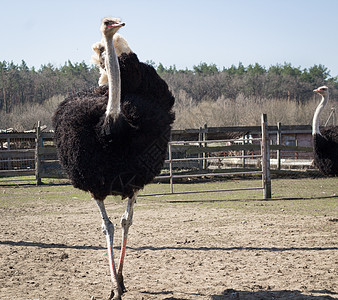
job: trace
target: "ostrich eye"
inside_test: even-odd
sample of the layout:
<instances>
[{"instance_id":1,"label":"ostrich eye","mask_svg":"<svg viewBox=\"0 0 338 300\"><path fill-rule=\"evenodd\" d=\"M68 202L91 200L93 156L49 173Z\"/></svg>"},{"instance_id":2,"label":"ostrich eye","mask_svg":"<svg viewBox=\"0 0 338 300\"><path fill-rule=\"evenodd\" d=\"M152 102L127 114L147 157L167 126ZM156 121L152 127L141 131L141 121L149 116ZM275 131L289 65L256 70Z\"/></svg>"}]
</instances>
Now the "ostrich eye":
<instances>
[{"instance_id":1,"label":"ostrich eye","mask_svg":"<svg viewBox=\"0 0 338 300\"><path fill-rule=\"evenodd\" d=\"M106 21L105 24L107 26L113 25L117 23L114 21Z\"/></svg>"}]
</instances>

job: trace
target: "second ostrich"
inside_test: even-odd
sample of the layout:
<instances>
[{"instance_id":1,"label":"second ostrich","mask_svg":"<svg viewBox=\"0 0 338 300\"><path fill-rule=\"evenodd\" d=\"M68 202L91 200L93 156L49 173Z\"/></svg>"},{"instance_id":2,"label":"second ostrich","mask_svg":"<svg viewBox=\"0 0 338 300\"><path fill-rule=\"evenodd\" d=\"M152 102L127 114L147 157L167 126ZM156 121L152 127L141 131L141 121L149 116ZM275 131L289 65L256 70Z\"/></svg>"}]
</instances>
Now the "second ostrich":
<instances>
[{"instance_id":1,"label":"second ostrich","mask_svg":"<svg viewBox=\"0 0 338 300\"><path fill-rule=\"evenodd\" d=\"M105 42L103 38L100 42L97 42L91 46L95 54L93 54L91 58L91 62L95 64L99 67L100 75L99 82L99 86L106 85L108 84L108 79L106 71L105 62ZM121 57L121 54L124 53L125 55L128 54L132 53L132 52L126 40L118 33L116 33L113 37L113 43L117 57Z\"/></svg>"},{"instance_id":2,"label":"second ostrich","mask_svg":"<svg viewBox=\"0 0 338 300\"><path fill-rule=\"evenodd\" d=\"M313 91L321 95L322 99L315 111L313 119L312 132L313 137L314 157L314 163L323 174L327 176L338 176L338 126L331 126L324 128L320 131L319 125L319 121L320 115L322 111L327 103L329 98L329 90L327 86L321 86Z\"/></svg>"},{"instance_id":3,"label":"second ostrich","mask_svg":"<svg viewBox=\"0 0 338 300\"><path fill-rule=\"evenodd\" d=\"M80 92L65 99L59 106L53 118L55 130L55 136L60 162L67 173L74 187L90 192L98 206L103 220L102 228L107 240L108 255L113 288L110 298L119 299L125 290L122 273L129 227L132 223L134 204L139 190L152 181L154 177L160 173L166 154L172 124L174 120L172 109L174 98L165 83L151 66L141 63L135 53L122 53L118 58L113 43L113 36L124 24L118 19L109 17L102 20L100 29L102 33L105 52L104 62L107 75L108 86L103 86ZM118 269L116 269L113 252L114 227L107 215L104 204L104 199L109 195L119 195L123 198L128 198L127 208L121 219L122 233L122 243Z\"/></svg>"}]
</instances>

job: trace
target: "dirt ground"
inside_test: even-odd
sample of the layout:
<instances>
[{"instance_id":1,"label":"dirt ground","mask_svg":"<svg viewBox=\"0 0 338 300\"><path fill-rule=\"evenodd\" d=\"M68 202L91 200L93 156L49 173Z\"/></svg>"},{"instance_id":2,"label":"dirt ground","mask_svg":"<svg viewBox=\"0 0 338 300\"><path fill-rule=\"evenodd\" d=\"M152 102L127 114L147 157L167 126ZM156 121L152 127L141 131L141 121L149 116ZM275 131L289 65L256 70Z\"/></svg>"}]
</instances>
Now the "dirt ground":
<instances>
[{"instance_id":1,"label":"dirt ground","mask_svg":"<svg viewBox=\"0 0 338 300\"><path fill-rule=\"evenodd\" d=\"M216 203L173 202L139 199L135 209L133 225L130 230L124 273L126 291L123 300L154 299L178 300L191 299L305 299L309 300L326 299L338 299L338 220L329 216L310 216L288 211L288 207L272 211L246 209L247 206L272 206L273 202L242 201L240 206L224 208ZM104 235L101 231L101 221L96 204L85 194L82 199L74 197L73 202L61 203L41 198L35 202L20 207L12 206L0 207L0 299L40 299L108 299L111 287ZM115 227L115 256L118 257L121 230L119 221L127 202L107 200L107 208Z\"/></svg>"}]
</instances>

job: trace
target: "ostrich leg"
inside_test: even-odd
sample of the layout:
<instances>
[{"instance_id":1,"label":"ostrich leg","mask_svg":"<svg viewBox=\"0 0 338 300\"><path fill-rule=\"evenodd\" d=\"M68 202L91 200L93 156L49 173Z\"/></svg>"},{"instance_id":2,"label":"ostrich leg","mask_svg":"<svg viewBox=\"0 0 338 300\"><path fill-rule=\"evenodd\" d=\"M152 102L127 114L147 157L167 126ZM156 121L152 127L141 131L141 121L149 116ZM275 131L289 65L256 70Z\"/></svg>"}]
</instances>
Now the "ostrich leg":
<instances>
[{"instance_id":1,"label":"ostrich leg","mask_svg":"<svg viewBox=\"0 0 338 300\"><path fill-rule=\"evenodd\" d=\"M121 219L122 235L122 243L120 257L118 270L117 275L117 279L120 286L123 292L127 291L126 290L124 285L122 272L125 255L127 240L127 239L129 228L132 224L133 212L134 205L138 194L137 190L132 197L128 198L128 202L126 210Z\"/></svg>"},{"instance_id":2,"label":"ostrich leg","mask_svg":"<svg viewBox=\"0 0 338 300\"><path fill-rule=\"evenodd\" d=\"M99 208L101 216L103 220L102 225L102 230L106 237L108 254L110 269L111 273L111 277L113 285L113 289L112 291L109 299L113 299L120 300L121 298L122 291L117 279L117 275L115 265L113 253L113 246L114 230L114 226L109 219L107 214L105 208L103 200L95 200Z\"/></svg>"}]
</instances>

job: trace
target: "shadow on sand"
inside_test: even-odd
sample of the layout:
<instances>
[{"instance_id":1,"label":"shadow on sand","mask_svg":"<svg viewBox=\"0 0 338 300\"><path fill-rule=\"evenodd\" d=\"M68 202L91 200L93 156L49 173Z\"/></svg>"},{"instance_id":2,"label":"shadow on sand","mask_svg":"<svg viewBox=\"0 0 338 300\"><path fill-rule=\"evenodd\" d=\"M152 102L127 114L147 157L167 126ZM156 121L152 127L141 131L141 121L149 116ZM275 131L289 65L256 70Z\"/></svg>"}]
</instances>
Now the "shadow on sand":
<instances>
[{"instance_id":1,"label":"shadow on sand","mask_svg":"<svg viewBox=\"0 0 338 300\"><path fill-rule=\"evenodd\" d=\"M0 245L8 245L13 246L30 247L46 248L63 249L68 249L89 250L103 250L107 249L106 247L94 246L70 245L51 243L32 242L20 241L16 241L18 242L12 241L7 241L0 241Z\"/></svg>"},{"instance_id":2,"label":"shadow on sand","mask_svg":"<svg viewBox=\"0 0 338 300\"><path fill-rule=\"evenodd\" d=\"M332 299L337 299L329 295L333 295L337 296L337 293L326 290L315 291L313 290L308 292L312 295L307 295L300 291L295 290L265 291L238 291L231 289L227 289L220 295L212 295L211 298L213 300L226 300L230 299L234 300L238 299L239 300L243 299L248 300L269 300L274 299L297 300L309 300Z\"/></svg>"},{"instance_id":3,"label":"shadow on sand","mask_svg":"<svg viewBox=\"0 0 338 300\"><path fill-rule=\"evenodd\" d=\"M193 299L190 297L196 297L197 300L202 297L205 298L207 297L213 300L270 300L274 299L291 300L313 300L336 299L338 293L333 292L326 290L312 290L307 292L312 294L308 296L301 291L294 290L266 291L239 291L231 289L223 290L223 293L219 295L205 295L198 293L194 294L188 293L182 293L187 295L187 297L181 297L169 296L176 293L172 291L154 292L149 292L145 291L141 294L157 295L163 300L186 300Z\"/></svg>"},{"instance_id":4,"label":"shadow on sand","mask_svg":"<svg viewBox=\"0 0 338 300\"><path fill-rule=\"evenodd\" d=\"M283 201L292 200L290 201L299 200L303 200L301 201L310 200L318 200L323 199L338 198L338 195L334 195L330 196L310 197L279 197L268 199L239 199L216 199L202 200L198 199L194 200L195 199L189 200L168 200L165 202L172 203L177 203L175 204L182 203L207 203L228 202L256 202L263 201L268 202L279 201Z\"/></svg>"},{"instance_id":5,"label":"shadow on sand","mask_svg":"<svg viewBox=\"0 0 338 300\"><path fill-rule=\"evenodd\" d=\"M132 247L127 247L127 249L138 251L150 250L151 251L176 250L208 251L268 251L273 252L296 251L317 251L338 250L338 247L273 247L243 247L239 246L233 247L197 247L181 245L182 246L174 246L156 247L152 246ZM107 248L105 247L89 245L71 245L51 243L32 242L22 241L12 241L8 240L2 241L0 239L0 245L18 246L25 247L51 248L58 249L67 249L90 250L106 250ZM120 249L120 246L115 246L114 249Z\"/></svg>"}]
</instances>

